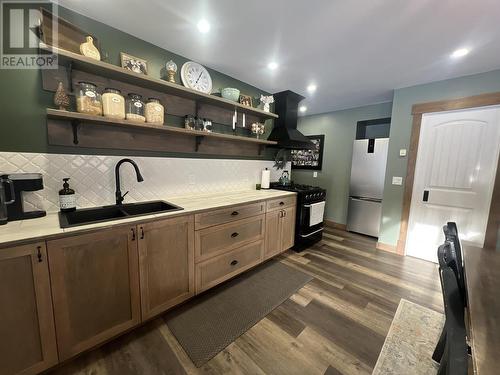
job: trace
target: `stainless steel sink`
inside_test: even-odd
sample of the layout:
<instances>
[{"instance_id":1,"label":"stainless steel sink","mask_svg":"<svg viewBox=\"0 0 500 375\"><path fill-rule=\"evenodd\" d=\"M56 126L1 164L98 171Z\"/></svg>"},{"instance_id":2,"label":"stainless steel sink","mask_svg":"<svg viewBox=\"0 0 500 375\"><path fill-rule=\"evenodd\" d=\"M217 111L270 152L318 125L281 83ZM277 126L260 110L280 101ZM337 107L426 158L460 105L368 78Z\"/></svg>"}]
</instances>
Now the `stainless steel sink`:
<instances>
[{"instance_id":1,"label":"stainless steel sink","mask_svg":"<svg viewBox=\"0 0 500 375\"><path fill-rule=\"evenodd\" d=\"M122 219L127 218L158 213L162 213L183 210L183 208L167 202L161 201L151 201L149 202L133 203L129 204L113 205L100 207L81 209L71 212L60 212L59 216L60 228L66 228L83 225Z\"/></svg>"}]
</instances>

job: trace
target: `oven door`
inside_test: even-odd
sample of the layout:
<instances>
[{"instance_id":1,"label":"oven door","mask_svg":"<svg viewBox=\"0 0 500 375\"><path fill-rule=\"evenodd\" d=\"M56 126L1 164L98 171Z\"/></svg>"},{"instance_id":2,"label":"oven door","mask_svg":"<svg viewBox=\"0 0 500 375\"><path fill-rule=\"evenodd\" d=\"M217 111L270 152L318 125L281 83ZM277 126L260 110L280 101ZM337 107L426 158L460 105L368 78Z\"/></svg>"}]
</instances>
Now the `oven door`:
<instances>
[{"instance_id":1,"label":"oven door","mask_svg":"<svg viewBox=\"0 0 500 375\"><path fill-rule=\"evenodd\" d=\"M307 238L314 235L321 233L323 230L323 221L317 224L310 226L311 210L311 203L301 204L299 208L298 223L298 229L297 233L299 237L303 238ZM314 202L315 203L324 202L322 201Z\"/></svg>"}]
</instances>

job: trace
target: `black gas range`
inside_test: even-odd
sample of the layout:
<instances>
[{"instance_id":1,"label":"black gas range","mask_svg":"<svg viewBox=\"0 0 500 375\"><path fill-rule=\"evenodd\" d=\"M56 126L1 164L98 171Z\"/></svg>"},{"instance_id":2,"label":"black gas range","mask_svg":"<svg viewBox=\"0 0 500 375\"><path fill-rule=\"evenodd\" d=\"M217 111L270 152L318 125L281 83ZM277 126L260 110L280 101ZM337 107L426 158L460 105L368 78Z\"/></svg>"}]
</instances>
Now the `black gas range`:
<instances>
[{"instance_id":1,"label":"black gas range","mask_svg":"<svg viewBox=\"0 0 500 375\"><path fill-rule=\"evenodd\" d=\"M283 185L279 183L271 183L270 187L274 189L295 192L297 193L297 201L295 237L295 244L293 249L298 252L322 240L323 225L324 207L326 197L326 190L319 187L292 183L287 185Z\"/></svg>"}]
</instances>

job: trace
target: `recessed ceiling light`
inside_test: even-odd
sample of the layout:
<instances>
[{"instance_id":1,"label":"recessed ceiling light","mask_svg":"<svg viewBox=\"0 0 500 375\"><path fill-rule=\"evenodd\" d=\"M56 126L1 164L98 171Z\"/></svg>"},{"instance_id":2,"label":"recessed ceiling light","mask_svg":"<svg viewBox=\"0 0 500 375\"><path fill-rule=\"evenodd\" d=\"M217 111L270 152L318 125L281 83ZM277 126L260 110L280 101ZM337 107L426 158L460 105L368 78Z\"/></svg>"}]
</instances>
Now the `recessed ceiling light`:
<instances>
[{"instance_id":1,"label":"recessed ceiling light","mask_svg":"<svg viewBox=\"0 0 500 375\"><path fill-rule=\"evenodd\" d=\"M307 111L307 106L303 105L299 107L299 111L302 113L303 113Z\"/></svg>"},{"instance_id":2,"label":"recessed ceiling light","mask_svg":"<svg viewBox=\"0 0 500 375\"><path fill-rule=\"evenodd\" d=\"M465 48L461 48L456 50L451 54L452 59L453 58L459 58L465 56L470 52L469 49Z\"/></svg>"},{"instance_id":3,"label":"recessed ceiling light","mask_svg":"<svg viewBox=\"0 0 500 375\"><path fill-rule=\"evenodd\" d=\"M203 19L199 21L197 25L198 30L202 33L206 33L210 31L210 25L207 20Z\"/></svg>"},{"instance_id":4,"label":"recessed ceiling light","mask_svg":"<svg viewBox=\"0 0 500 375\"><path fill-rule=\"evenodd\" d=\"M314 93L317 89L317 85L315 84L311 84L307 87L307 91L310 93Z\"/></svg>"},{"instance_id":5,"label":"recessed ceiling light","mask_svg":"<svg viewBox=\"0 0 500 375\"><path fill-rule=\"evenodd\" d=\"M278 67L278 63L273 61L271 62L269 62L267 66L268 68L268 69L272 70L276 70Z\"/></svg>"}]
</instances>

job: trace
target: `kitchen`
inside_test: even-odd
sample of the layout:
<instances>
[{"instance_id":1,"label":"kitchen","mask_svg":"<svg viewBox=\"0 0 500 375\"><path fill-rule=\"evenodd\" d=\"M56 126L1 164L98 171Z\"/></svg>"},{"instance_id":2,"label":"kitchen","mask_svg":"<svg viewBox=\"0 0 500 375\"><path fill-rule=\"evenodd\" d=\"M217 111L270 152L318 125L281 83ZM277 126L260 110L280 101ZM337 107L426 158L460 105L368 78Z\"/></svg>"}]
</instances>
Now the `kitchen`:
<instances>
[{"instance_id":1,"label":"kitchen","mask_svg":"<svg viewBox=\"0 0 500 375\"><path fill-rule=\"evenodd\" d=\"M402 55L396 70L383 73L358 63L362 50L348 49L335 59L338 68L354 62L343 78L331 72L332 61L320 59L301 71L308 54L295 46L296 33L288 33L281 48L271 53L271 34L292 26L279 22L257 37L253 31L266 8L278 12L279 4L248 3L251 26L237 27L229 15L242 13L238 5L226 1L201 8L194 2L169 2L168 9L151 1L137 15L156 20L148 27L133 22L133 3L127 2L118 18L115 2L38 2L35 8L1 2L14 34L23 14L32 14L29 36L37 41L35 51L42 63L56 57L57 66L1 67L0 78L4 86L0 154L0 297L4 307L0 313L1 374L78 373L92 370L98 373L347 373L437 373L441 362L464 369L463 363L432 357L446 316L436 250L443 241L442 225L456 221L469 271L475 261L469 247L498 249L498 183L500 60L484 48L442 36L442 68L422 71ZM464 356L476 373L487 374L491 362L482 354L486 345L499 345L495 338L481 342L481 318L495 311L496 301L488 311L475 310L483 296L470 286L469 299L476 335L466 334L473 354ZM463 5L464 12L484 17L484 34L494 25L494 5ZM321 4L340 21L350 13L346 4ZM296 23L313 10L295 3L286 12ZM389 10L384 6L369 8L374 16L413 10L416 4ZM464 126L458 135L442 133L450 121ZM421 359L401 367L392 354ZM220 54L230 43L237 52L231 59ZM410 345L397 345L399 326ZM282 51L286 48L304 59L299 63ZM402 65L413 72L412 78L401 78ZM427 345L411 349L417 334ZM358 88L352 79L357 73L365 83ZM445 140L450 139L463 153L455 153ZM444 15L452 4L441 4L438 13ZM322 34L311 25L305 36ZM489 321L488 330L500 329L497 321ZM1 53L22 55L23 51L10 49ZM441 147L434 147L430 140L441 139ZM448 160L435 151L446 149ZM378 84L376 96L367 89ZM161 28L162 16L170 20ZM171 9L180 9L188 20ZM368 36L362 31L352 37Z\"/></svg>"}]
</instances>

